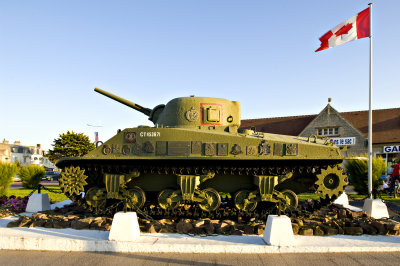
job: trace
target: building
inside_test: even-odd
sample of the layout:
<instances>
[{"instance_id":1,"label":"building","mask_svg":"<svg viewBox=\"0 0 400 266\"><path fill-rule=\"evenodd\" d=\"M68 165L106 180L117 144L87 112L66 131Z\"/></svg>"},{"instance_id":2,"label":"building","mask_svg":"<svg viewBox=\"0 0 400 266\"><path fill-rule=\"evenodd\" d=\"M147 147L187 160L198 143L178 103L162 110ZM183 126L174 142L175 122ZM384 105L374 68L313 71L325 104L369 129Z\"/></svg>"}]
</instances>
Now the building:
<instances>
[{"instance_id":1,"label":"building","mask_svg":"<svg viewBox=\"0 0 400 266\"><path fill-rule=\"evenodd\" d=\"M347 146L347 150L343 155L348 156L363 155L368 153L368 111L343 112L339 112L332 107L329 100L327 105L319 114L313 115L282 117L242 120L242 128L256 127L257 131L279 134L306 137L314 135L319 137L332 139L337 146ZM373 157L382 156L388 163L389 167L393 159L400 159L400 108L373 110Z\"/></svg>"},{"instance_id":2,"label":"building","mask_svg":"<svg viewBox=\"0 0 400 266\"><path fill-rule=\"evenodd\" d=\"M14 163L19 162L21 166L26 166L31 164L44 166L46 168L52 169L56 166L45 156L40 144L38 144L35 146L30 146L22 145L20 141L16 141L12 144L5 140L3 140L3 143L0 143L0 160L3 162L7 162Z\"/></svg>"},{"instance_id":3,"label":"building","mask_svg":"<svg viewBox=\"0 0 400 266\"><path fill-rule=\"evenodd\" d=\"M21 145L20 141L15 141L14 144L10 144L11 152L11 162L14 163L18 161L21 165L26 166L30 164L32 164L41 165L43 161L43 151L40 144L37 144L37 146L29 146Z\"/></svg>"},{"instance_id":4,"label":"building","mask_svg":"<svg viewBox=\"0 0 400 266\"><path fill-rule=\"evenodd\" d=\"M2 143L0 143L0 162L6 163L10 163L11 161L11 151L10 147L9 142L4 139Z\"/></svg>"}]
</instances>

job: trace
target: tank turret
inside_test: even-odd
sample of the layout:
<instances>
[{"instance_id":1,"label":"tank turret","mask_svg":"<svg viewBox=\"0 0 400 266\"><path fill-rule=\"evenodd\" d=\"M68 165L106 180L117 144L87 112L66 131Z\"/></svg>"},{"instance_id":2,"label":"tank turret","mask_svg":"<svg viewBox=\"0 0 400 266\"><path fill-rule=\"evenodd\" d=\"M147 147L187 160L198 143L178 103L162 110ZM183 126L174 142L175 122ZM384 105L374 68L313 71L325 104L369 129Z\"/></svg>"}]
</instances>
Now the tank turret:
<instances>
[{"instance_id":1,"label":"tank turret","mask_svg":"<svg viewBox=\"0 0 400 266\"><path fill-rule=\"evenodd\" d=\"M146 108L103 90L95 88L95 91L117 101L149 116L149 120L159 127L196 127L205 128L214 127L212 129L233 132L237 132L237 130L240 126L240 103L236 101L231 101L224 99L205 97L195 97L193 96L176 98L170 101L165 106L164 104L158 105L152 109Z\"/></svg>"}]
</instances>

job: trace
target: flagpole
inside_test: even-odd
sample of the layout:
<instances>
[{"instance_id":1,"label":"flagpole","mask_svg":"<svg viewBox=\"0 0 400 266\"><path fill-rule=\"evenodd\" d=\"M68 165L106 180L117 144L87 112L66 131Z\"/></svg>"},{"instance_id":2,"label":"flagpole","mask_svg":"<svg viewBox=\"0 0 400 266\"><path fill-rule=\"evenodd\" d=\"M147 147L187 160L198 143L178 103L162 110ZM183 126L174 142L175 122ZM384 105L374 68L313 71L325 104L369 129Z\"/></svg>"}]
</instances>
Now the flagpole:
<instances>
[{"instance_id":1,"label":"flagpole","mask_svg":"<svg viewBox=\"0 0 400 266\"><path fill-rule=\"evenodd\" d=\"M372 141L373 143L372 136L372 7L373 3L369 3L370 10L370 22L369 20L370 28L370 43L369 64L369 111L368 132L368 190L369 198L372 199Z\"/></svg>"}]
</instances>

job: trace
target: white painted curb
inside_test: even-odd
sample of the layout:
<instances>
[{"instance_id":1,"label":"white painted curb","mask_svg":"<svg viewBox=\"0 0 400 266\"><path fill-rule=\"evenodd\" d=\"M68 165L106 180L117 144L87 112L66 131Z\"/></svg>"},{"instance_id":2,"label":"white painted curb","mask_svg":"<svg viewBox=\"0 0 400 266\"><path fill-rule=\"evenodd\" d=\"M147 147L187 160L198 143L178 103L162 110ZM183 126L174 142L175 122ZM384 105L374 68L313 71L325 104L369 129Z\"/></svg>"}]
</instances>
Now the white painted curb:
<instances>
[{"instance_id":1,"label":"white painted curb","mask_svg":"<svg viewBox=\"0 0 400 266\"><path fill-rule=\"evenodd\" d=\"M366 199L364 202L363 210L369 215L374 218L376 219L385 218L389 218L389 216L386 204L380 199Z\"/></svg>"},{"instance_id":2,"label":"white painted curb","mask_svg":"<svg viewBox=\"0 0 400 266\"><path fill-rule=\"evenodd\" d=\"M114 216L109 236L109 241L134 241L140 237L140 230L137 217L136 212L117 212Z\"/></svg>"},{"instance_id":3,"label":"white painted curb","mask_svg":"<svg viewBox=\"0 0 400 266\"><path fill-rule=\"evenodd\" d=\"M267 221L263 239L266 244L276 246L295 246L296 242L294 236L290 218L288 216L284 215L279 216L275 215L269 215Z\"/></svg>"},{"instance_id":4,"label":"white painted curb","mask_svg":"<svg viewBox=\"0 0 400 266\"><path fill-rule=\"evenodd\" d=\"M50 203L49 198L47 193L35 193L30 196L26 209L26 212L36 212L50 210Z\"/></svg>"}]
</instances>

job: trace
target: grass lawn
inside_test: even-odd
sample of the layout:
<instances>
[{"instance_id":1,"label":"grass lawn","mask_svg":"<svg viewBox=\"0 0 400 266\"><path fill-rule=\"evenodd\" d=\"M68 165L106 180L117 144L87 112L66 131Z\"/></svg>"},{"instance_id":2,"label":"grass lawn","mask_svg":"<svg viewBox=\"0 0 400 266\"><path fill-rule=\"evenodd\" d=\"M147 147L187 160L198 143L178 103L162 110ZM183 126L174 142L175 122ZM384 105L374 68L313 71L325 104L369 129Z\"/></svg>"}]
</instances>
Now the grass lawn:
<instances>
[{"instance_id":1,"label":"grass lawn","mask_svg":"<svg viewBox=\"0 0 400 266\"><path fill-rule=\"evenodd\" d=\"M63 201L68 199L64 194L54 193L43 189L42 188L41 193L47 193L49 196L50 202L53 203ZM17 197L24 197L28 195L32 192L32 189L18 188L20 189L9 189L7 196L15 195ZM48 186L49 188L58 192L61 192L61 190L59 186ZM34 192L37 193L37 192L38 191Z\"/></svg>"}]
</instances>

